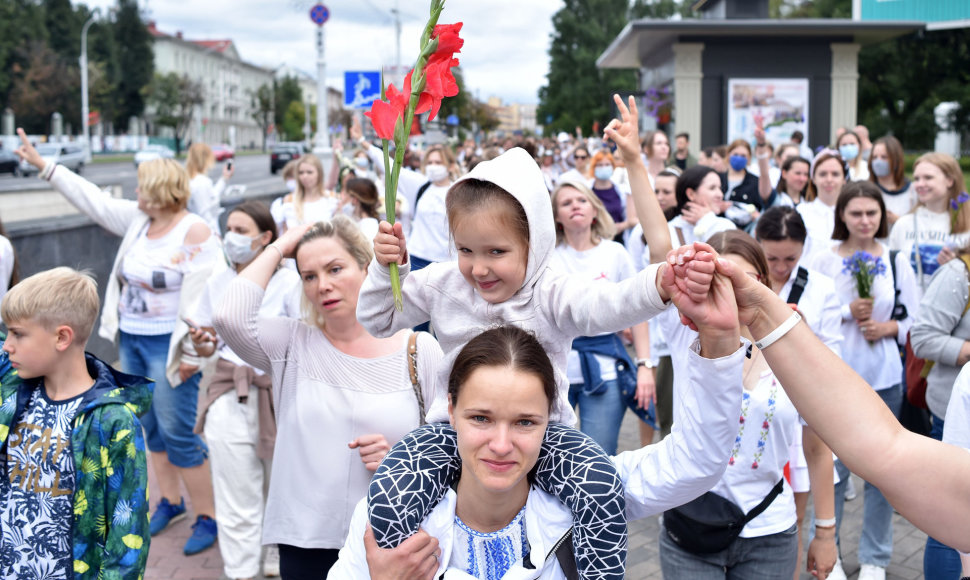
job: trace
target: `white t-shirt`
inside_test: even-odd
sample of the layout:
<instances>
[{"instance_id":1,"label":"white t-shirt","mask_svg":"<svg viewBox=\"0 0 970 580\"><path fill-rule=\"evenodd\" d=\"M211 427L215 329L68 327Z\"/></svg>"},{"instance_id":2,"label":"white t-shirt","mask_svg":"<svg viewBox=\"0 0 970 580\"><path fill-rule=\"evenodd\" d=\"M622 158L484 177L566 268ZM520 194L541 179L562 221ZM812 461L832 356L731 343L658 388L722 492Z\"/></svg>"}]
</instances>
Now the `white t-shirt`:
<instances>
[{"instance_id":1,"label":"white t-shirt","mask_svg":"<svg viewBox=\"0 0 970 580\"><path fill-rule=\"evenodd\" d=\"M754 388L743 392L737 438L729 456L727 470L711 491L734 502L746 513L759 504L783 476L785 464L789 462L789 445L795 440L795 430L802 430L802 423L794 406L770 369L764 366ZM782 493L776 497L765 511L746 525L740 535L747 538L759 537L784 531L796 523L796 513L792 490L786 481Z\"/></svg>"},{"instance_id":2,"label":"white t-shirt","mask_svg":"<svg viewBox=\"0 0 970 580\"><path fill-rule=\"evenodd\" d=\"M565 243L558 244L554 249L549 262L549 267L558 273L575 275L577 284L585 284L606 281L615 283L633 277L636 273L633 263L623 246L610 240L603 240L593 248L583 251L578 251ZM570 384L580 384L584 382L581 369L579 352L572 350L567 355L566 375ZM616 379L615 359L596 355L600 368L601 378L605 381Z\"/></svg>"},{"instance_id":3,"label":"white t-shirt","mask_svg":"<svg viewBox=\"0 0 970 580\"><path fill-rule=\"evenodd\" d=\"M725 218L719 217L712 212L706 214L695 224L691 224L679 214L668 223L670 232L672 247L676 248L682 245L689 245L696 241L705 242L715 234L724 231L729 231L737 229L734 223ZM678 232L683 235L683 243L681 243L681 236Z\"/></svg>"},{"instance_id":4,"label":"white t-shirt","mask_svg":"<svg viewBox=\"0 0 970 580\"><path fill-rule=\"evenodd\" d=\"M851 314L849 304L858 298L855 277L843 272L843 257L836 253L837 245L830 250L815 254L810 265L814 269L830 277L835 281L836 293L841 304L842 316L842 359L876 390L889 388L901 382L902 370L898 346L905 343L906 336L919 308L914 274L904 255L896 255L896 285L900 290L900 300L906 307L908 314L906 319L897 321L899 329L897 337L885 337L870 344L864 336L856 320ZM882 322L890 320L895 300L895 290L892 270L888 262L890 254L887 246L881 245L881 257L885 266L885 272L875 277L872 290L874 300L871 320Z\"/></svg>"},{"instance_id":5,"label":"white t-shirt","mask_svg":"<svg viewBox=\"0 0 970 580\"><path fill-rule=\"evenodd\" d=\"M203 245L187 246L183 242L192 225L204 222L200 216L189 213L165 235L157 239L148 239L147 234L148 222L123 258L119 274L123 281L121 298L119 304L119 327L124 332L140 335L158 335L171 333L175 327L179 311L181 288L183 278L202 257Z\"/></svg>"},{"instance_id":6,"label":"white t-shirt","mask_svg":"<svg viewBox=\"0 0 970 580\"><path fill-rule=\"evenodd\" d=\"M377 219L369 217L365 217L360 219L357 224L364 236L369 242L373 241L379 230L379 223Z\"/></svg>"},{"instance_id":7,"label":"white t-shirt","mask_svg":"<svg viewBox=\"0 0 970 580\"><path fill-rule=\"evenodd\" d=\"M943 442L970 449L970 365L965 365L955 381L946 412L944 425Z\"/></svg>"},{"instance_id":8,"label":"white t-shirt","mask_svg":"<svg viewBox=\"0 0 970 580\"><path fill-rule=\"evenodd\" d=\"M302 284L299 274L289 268L279 268L273 275L267 285L259 311L259 317L264 318L282 317L296 319L301 317ZM238 275L234 269L229 268L211 277L205 287L192 319L200 327L213 327L213 314L221 305L229 285ZM248 365L239 356L235 354L225 342L219 339L218 356L236 365ZM255 369L257 374L265 374L261 370Z\"/></svg>"},{"instance_id":9,"label":"white t-shirt","mask_svg":"<svg viewBox=\"0 0 970 580\"><path fill-rule=\"evenodd\" d=\"M286 227L291 228L302 224L315 223L321 221L327 221L332 218L337 207L338 201L336 197L326 195L316 200L303 203L302 218L301 220L297 213L297 208L292 199L288 201L284 201L282 209Z\"/></svg>"},{"instance_id":10,"label":"white t-shirt","mask_svg":"<svg viewBox=\"0 0 970 580\"><path fill-rule=\"evenodd\" d=\"M902 216L910 212L916 204L918 200L913 184L907 181L907 186L902 192L891 195L880 187L882 198L886 207L887 211L894 213L898 216Z\"/></svg>"},{"instance_id":11,"label":"white t-shirt","mask_svg":"<svg viewBox=\"0 0 970 580\"><path fill-rule=\"evenodd\" d=\"M441 186L431 184L421 196L413 213L410 237L407 241L409 253L419 258L432 262L446 262L451 260L453 256L452 247L445 203L446 194L451 185Z\"/></svg>"},{"instance_id":12,"label":"white t-shirt","mask_svg":"<svg viewBox=\"0 0 970 580\"><path fill-rule=\"evenodd\" d=\"M796 210L801 216L805 224L808 236L803 253L803 261L807 261L816 253L831 247L833 242L832 235L834 229L835 211L834 206L828 206L818 198L810 202L802 202L796 206Z\"/></svg>"},{"instance_id":13,"label":"white t-shirt","mask_svg":"<svg viewBox=\"0 0 970 580\"><path fill-rule=\"evenodd\" d=\"M202 217L213 232L219 232L218 219L223 210L220 204L221 195L227 183L221 179L216 185L206 174L198 174L191 179L189 184L191 193L187 206L187 210Z\"/></svg>"},{"instance_id":14,"label":"white t-shirt","mask_svg":"<svg viewBox=\"0 0 970 580\"><path fill-rule=\"evenodd\" d=\"M909 257L909 261L913 271L917 273L917 279L921 295L929 284L930 278L939 267L938 256L944 245L956 250L965 247L970 241L970 232L951 234L951 217L949 212L935 213L921 206L914 211L900 217L894 225L889 237L889 247ZM923 277L919 279L920 270L917 263L915 240L917 236Z\"/></svg>"}]
</instances>

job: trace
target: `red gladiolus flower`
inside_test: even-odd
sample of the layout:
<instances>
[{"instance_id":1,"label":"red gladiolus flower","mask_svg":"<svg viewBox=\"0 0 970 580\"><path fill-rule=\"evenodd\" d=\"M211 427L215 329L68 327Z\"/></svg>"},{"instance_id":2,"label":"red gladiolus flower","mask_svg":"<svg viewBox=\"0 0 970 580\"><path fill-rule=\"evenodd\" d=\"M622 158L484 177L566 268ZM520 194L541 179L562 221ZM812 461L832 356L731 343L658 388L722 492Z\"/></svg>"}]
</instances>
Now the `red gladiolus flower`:
<instances>
[{"instance_id":1,"label":"red gladiolus flower","mask_svg":"<svg viewBox=\"0 0 970 580\"><path fill-rule=\"evenodd\" d=\"M460 38L459 33L464 23L459 22L454 24L436 25L433 30L431 38L439 40L436 52L430 57L429 61L434 60L442 60L449 61L453 58L453 54L460 51L463 45L464 40Z\"/></svg>"},{"instance_id":2,"label":"red gladiolus flower","mask_svg":"<svg viewBox=\"0 0 970 580\"><path fill-rule=\"evenodd\" d=\"M433 120L438 112L443 98L455 96L459 91L457 83L451 71L451 67L458 65L458 59L451 59L447 61L441 61L429 62L425 69L426 84L420 98L416 112L430 111L429 120Z\"/></svg>"},{"instance_id":3,"label":"red gladiolus flower","mask_svg":"<svg viewBox=\"0 0 970 580\"><path fill-rule=\"evenodd\" d=\"M372 104L372 110L363 114L370 119L379 138L391 140L394 138L394 130L398 119L403 119L403 115L408 102L410 93L409 88L410 75L404 88L409 89L403 93L397 90L393 84L387 87L386 92L387 101L375 100Z\"/></svg>"}]
</instances>

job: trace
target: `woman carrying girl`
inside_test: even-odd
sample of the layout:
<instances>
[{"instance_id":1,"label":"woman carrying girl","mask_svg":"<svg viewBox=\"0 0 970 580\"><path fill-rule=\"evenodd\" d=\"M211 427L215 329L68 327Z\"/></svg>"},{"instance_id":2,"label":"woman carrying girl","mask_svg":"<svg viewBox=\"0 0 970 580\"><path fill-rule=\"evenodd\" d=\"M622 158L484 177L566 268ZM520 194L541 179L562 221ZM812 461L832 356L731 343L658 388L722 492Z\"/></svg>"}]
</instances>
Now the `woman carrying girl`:
<instances>
[{"instance_id":1,"label":"woman carrying girl","mask_svg":"<svg viewBox=\"0 0 970 580\"><path fill-rule=\"evenodd\" d=\"M597 284L585 287L554 273L547 267L556 233L544 181L535 162L527 152L515 147L494 160L481 163L452 187L447 196L448 221L458 253L458 263L438 264L411 275L402 229L383 222L375 243L376 263L372 264L361 295L359 316L375 334L384 335L431 319L446 355L442 384L459 349L482 329L501 321L513 321L520 327L535 330L561 374L574 338L618 331L658 313L668 297L657 288L659 266L651 266L636 277L617 284ZM621 487L608 459L592 441L569 427L576 419L565 398L568 386L560 373L558 380L560 396L553 410L544 457L537 479L544 486L554 481L559 494L576 513L579 566L583 571L606 566L601 578L620 578L625 554L625 524L616 502L622 503ZM454 473L453 431L437 424L423 433L413 434L376 475L369 494L372 524L382 545L394 545L411 534L444 492ZM605 134L617 143L626 161L637 210L646 231L663 230L664 220L639 157L635 107L631 98L631 111L616 97L624 122L611 121ZM440 470L421 469L421 481L415 481L414 446L425 445L434 440L443 460ZM402 265L404 306L402 313L394 309L387 266L392 260ZM429 421L444 420L447 401L437 397L429 412ZM698 261L696 287L705 289L708 274ZM400 477L413 483L414 493L400 494ZM413 500L414 506L399 505Z\"/></svg>"},{"instance_id":2,"label":"woman carrying girl","mask_svg":"<svg viewBox=\"0 0 970 580\"><path fill-rule=\"evenodd\" d=\"M886 237L887 231L885 209L879 189L865 181L847 183L839 196L835 211L835 224L832 238L838 242L828 250L816 252L811 263L812 267L835 280L837 293L842 306L842 357L880 396L894 416L898 416L903 397L902 370L898 347L904 343L919 306L913 273L905 254L892 255L887 247L877 240ZM862 534L859 549L859 560L862 565L862 579L883 577L891 558L892 546L892 508L877 487L868 482L865 486L865 499ZM850 272L852 262L865 254L872 265L871 297L860 297L858 278ZM897 296L907 315L897 309Z\"/></svg>"},{"instance_id":3,"label":"woman carrying girl","mask_svg":"<svg viewBox=\"0 0 970 580\"><path fill-rule=\"evenodd\" d=\"M350 219L338 215L330 221L293 228L261 252L229 285L221 308L215 314L215 329L240 358L271 376L278 431L264 521L263 544L279 544L281 573L285 579L321 578L333 563L346 535L354 505L364 496L373 472L391 445L422 422L423 401L432 399L435 373L442 353L428 334L412 335L409 329L381 339L369 335L355 316L358 294L367 272L371 244ZM294 257L303 283L303 320L261 316L261 308L283 257ZM413 346L416 372L410 375L408 358Z\"/></svg>"},{"instance_id":4,"label":"woman carrying girl","mask_svg":"<svg viewBox=\"0 0 970 580\"><path fill-rule=\"evenodd\" d=\"M650 366L649 336L647 323L640 323L631 328L637 363L631 360L619 336L613 333L575 339L567 359L566 372L569 383L569 406L579 408L580 428L612 456L616 453L620 427L627 408L628 394L632 400L635 391L636 405L649 417L641 416L642 420L652 423L655 413L648 412L654 401L654 382ZM557 241L549 266L564 274L582 275L593 284L603 281L618 282L635 276L636 271L624 247L612 240L612 219L600 199L584 183L565 181L556 186L551 196Z\"/></svg>"},{"instance_id":5,"label":"woman carrying girl","mask_svg":"<svg viewBox=\"0 0 970 580\"><path fill-rule=\"evenodd\" d=\"M394 565L377 548L367 527L367 503L362 501L355 512L347 542L329 576L330 580L377 578L392 572L398 577L527 578L556 579L577 578L577 534L580 529L560 500L542 490L533 474L542 461L545 432L552 427L551 418L561 392L552 362L534 334L511 325L488 329L470 340L457 355L447 383L448 416L456 434L460 477L423 520L420 528L436 540L422 550L393 549L414 568L402 576L402 566ZM623 520L650 516L693 497L711 485L724 469L724 453L718 447L729 444L740 397L740 365L745 349L738 348L737 317L703 317L704 308L685 307L685 312L705 321L699 325L699 341L692 349L691 391L684 424L696 426L688 432L679 423L663 442L612 457L629 502ZM583 573L585 578L602 578L614 563L595 559ZM665 467L673 464L684 467L676 472Z\"/></svg>"},{"instance_id":6,"label":"woman carrying girl","mask_svg":"<svg viewBox=\"0 0 970 580\"><path fill-rule=\"evenodd\" d=\"M209 279L191 321L190 334L200 356L209 357L218 352L218 359L200 408L195 428L196 433L204 433L211 452L213 487L216 511L221 527L219 546L226 576L233 579L252 579L258 575L260 558L265 499L264 489L271 463L276 431L270 376L246 363L220 338L213 325L213 315L223 300L230 284L271 243L277 240L277 229L268 208L260 202L248 201L235 207L228 215L223 243L226 254L234 266ZM266 318L282 317L296 319L300 317L299 275L291 269L279 268L271 277L259 308L259 316ZM279 556L275 546L271 546L266 556L263 572L267 575L279 575Z\"/></svg>"}]
</instances>

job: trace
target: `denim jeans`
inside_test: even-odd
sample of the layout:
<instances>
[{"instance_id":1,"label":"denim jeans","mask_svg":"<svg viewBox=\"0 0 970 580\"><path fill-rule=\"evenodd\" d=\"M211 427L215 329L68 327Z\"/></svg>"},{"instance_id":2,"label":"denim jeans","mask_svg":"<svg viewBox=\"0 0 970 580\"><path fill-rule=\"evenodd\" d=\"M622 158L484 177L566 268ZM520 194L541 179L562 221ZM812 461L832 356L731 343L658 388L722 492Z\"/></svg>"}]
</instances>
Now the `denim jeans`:
<instances>
[{"instance_id":1,"label":"denim jeans","mask_svg":"<svg viewBox=\"0 0 970 580\"><path fill-rule=\"evenodd\" d=\"M182 468L197 467L207 459L208 448L199 435L194 433L201 372L197 373L175 388L171 387L166 377L166 363L171 335L136 335L120 332L119 354L122 371L131 374L145 376L155 381L153 400L148 410L141 418L148 449L153 452L165 452L173 465Z\"/></svg>"},{"instance_id":2,"label":"denim jeans","mask_svg":"<svg viewBox=\"0 0 970 580\"><path fill-rule=\"evenodd\" d=\"M590 394L585 391L583 383L571 384L569 388L568 401L574 409L578 403L579 408L580 430L591 438L604 449L607 455L615 455L617 449L619 432L623 417L626 411L626 405L618 381L614 380L605 381L596 394Z\"/></svg>"},{"instance_id":3,"label":"denim jeans","mask_svg":"<svg viewBox=\"0 0 970 580\"><path fill-rule=\"evenodd\" d=\"M962 566L958 552L928 536L924 552L924 574L925 580L957 580L961 578ZM932 414L930 437L939 441L942 439L944 420Z\"/></svg>"},{"instance_id":4,"label":"denim jeans","mask_svg":"<svg viewBox=\"0 0 970 580\"><path fill-rule=\"evenodd\" d=\"M661 527L659 544L662 573L665 580L776 580L793 578L798 551L797 526L793 526L786 531L753 538L737 538L727 549L711 554L693 554L679 547L669 536L665 528Z\"/></svg>"},{"instance_id":5,"label":"denim jeans","mask_svg":"<svg viewBox=\"0 0 970 580\"><path fill-rule=\"evenodd\" d=\"M894 511L892 506L885 498L879 489L867 481L864 490L863 523L859 546L858 560L860 564L868 564L886 568L891 560L893 545L893 532L892 519ZM902 383L876 392L897 418L902 404L903 392Z\"/></svg>"}]
</instances>

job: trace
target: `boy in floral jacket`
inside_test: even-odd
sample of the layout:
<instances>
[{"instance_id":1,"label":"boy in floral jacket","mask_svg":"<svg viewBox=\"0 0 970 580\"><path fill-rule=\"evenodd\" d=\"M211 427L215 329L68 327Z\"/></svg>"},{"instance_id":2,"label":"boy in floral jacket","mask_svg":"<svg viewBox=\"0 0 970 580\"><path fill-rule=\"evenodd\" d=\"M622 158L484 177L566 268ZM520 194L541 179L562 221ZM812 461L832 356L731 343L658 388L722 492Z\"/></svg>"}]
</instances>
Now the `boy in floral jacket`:
<instances>
[{"instance_id":1,"label":"boy in floral jacket","mask_svg":"<svg viewBox=\"0 0 970 580\"><path fill-rule=\"evenodd\" d=\"M151 402L151 380L122 373L83 351L100 308L96 285L91 277L68 268L58 268L29 277L9 291L0 306L0 313L9 330L0 355L0 578L26 577L96 579L138 579L143 576L149 547L146 456L139 418Z\"/></svg>"}]
</instances>

